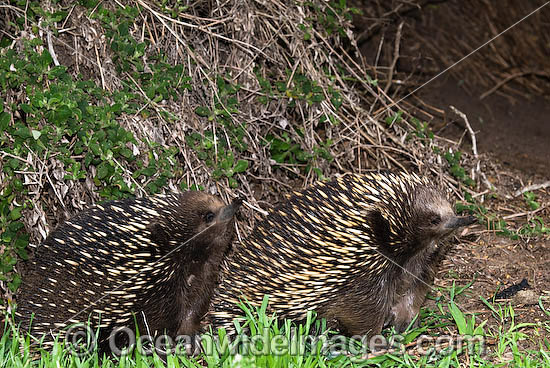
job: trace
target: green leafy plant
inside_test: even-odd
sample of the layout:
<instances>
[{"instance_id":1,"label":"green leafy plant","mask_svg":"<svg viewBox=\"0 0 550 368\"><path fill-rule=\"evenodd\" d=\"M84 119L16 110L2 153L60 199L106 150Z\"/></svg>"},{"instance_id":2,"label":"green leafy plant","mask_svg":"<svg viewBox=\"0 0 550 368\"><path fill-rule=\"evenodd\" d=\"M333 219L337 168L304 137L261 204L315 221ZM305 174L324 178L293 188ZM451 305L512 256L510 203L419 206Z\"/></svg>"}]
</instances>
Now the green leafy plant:
<instances>
[{"instance_id":1,"label":"green leafy plant","mask_svg":"<svg viewBox=\"0 0 550 368\"><path fill-rule=\"evenodd\" d=\"M550 234L550 227L546 226L543 219L539 216L535 216L537 217L532 218L517 231L518 234L523 237L530 237L548 234Z\"/></svg>"},{"instance_id":2,"label":"green leafy plant","mask_svg":"<svg viewBox=\"0 0 550 368\"><path fill-rule=\"evenodd\" d=\"M530 191L523 193L524 198L528 206L531 210L536 210L540 207L540 203L539 203L536 201L537 197L533 192L528 192Z\"/></svg>"},{"instance_id":3,"label":"green leafy plant","mask_svg":"<svg viewBox=\"0 0 550 368\"><path fill-rule=\"evenodd\" d=\"M328 140L313 148L312 152L305 151L300 144L293 142L288 132L283 132L280 137L276 137L270 134L266 138L265 144L268 144L271 157L276 163L303 167L306 172L312 170L318 175L319 179L324 179L321 170L313 166L314 162L320 159L324 159L330 162L333 158L329 151L329 148L333 141Z\"/></svg>"},{"instance_id":4,"label":"green leafy plant","mask_svg":"<svg viewBox=\"0 0 550 368\"><path fill-rule=\"evenodd\" d=\"M415 130L408 136L410 137L413 135L417 137L424 144L434 139L434 134L429 127L427 122L421 122L416 118L412 117L414 118L411 118L411 124L413 124Z\"/></svg>"},{"instance_id":5,"label":"green leafy plant","mask_svg":"<svg viewBox=\"0 0 550 368\"><path fill-rule=\"evenodd\" d=\"M341 37L348 37L344 29L342 22L345 21L351 21L354 14L361 14L361 11L357 8L347 6L347 1L343 0L333 1L328 2L321 7L311 2L306 2L306 4L315 10L316 16L314 19L309 20L314 24L315 28L323 32L326 36L337 35Z\"/></svg>"},{"instance_id":6,"label":"green leafy plant","mask_svg":"<svg viewBox=\"0 0 550 368\"><path fill-rule=\"evenodd\" d=\"M457 202L455 205L455 209L458 213L462 213L466 212L472 214L476 214L479 220L483 219L488 213L488 209L479 202L475 200L469 192L463 192L464 197L466 202Z\"/></svg>"},{"instance_id":7,"label":"green leafy plant","mask_svg":"<svg viewBox=\"0 0 550 368\"><path fill-rule=\"evenodd\" d=\"M212 172L212 176L216 179L219 179L225 175L228 179L230 187L237 188L238 184L236 180L233 176L238 173L244 173L248 168L248 161L240 159L236 163L232 152L228 152L225 156L219 163L218 167Z\"/></svg>"},{"instance_id":8,"label":"green leafy plant","mask_svg":"<svg viewBox=\"0 0 550 368\"><path fill-rule=\"evenodd\" d=\"M290 99L289 107L295 107L297 101L305 101L309 106L324 101L325 97L322 88L304 74L297 73L292 74L291 70L286 70L290 80L286 81L278 81L275 83L277 91Z\"/></svg>"},{"instance_id":9,"label":"green leafy plant","mask_svg":"<svg viewBox=\"0 0 550 368\"><path fill-rule=\"evenodd\" d=\"M461 152L457 151L453 152L449 150L443 154L443 156L449 164L449 170L452 175L466 185L472 187L476 186L474 180L466 173L465 169L461 166L460 162L461 158Z\"/></svg>"},{"instance_id":10,"label":"green leafy plant","mask_svg":"<svg viewBox=\"0 0 550 368\"><path fill-rule=\"evenodd\" d=\"M234 150L239 153L245 152L248 146L245 140L246 126L235 121L239 105L237 94L240 89L239 84L233 84L219 75L216 79L217 93L214 108L199 106L194 111L199 117L206 118L224 129L216 129L216 134L211 130L206 130L202 135L196 132L186 136L186 143L195 150L199 159L204 160L207 166L213 168L212 177L217 180L226 177L231 188L236 188L239 184L234 174L246 172L249 164L248 160L242 159L235 160Z\"/></svg>"},{"instance_id":11,"label":"green leafy plant","mask_svg":"<svg viewBox=\"0 0 550 368\"><path fill-rule=\"evenodd\" d=\"M399 110L401 111L397 111L394 115L386 117L385 121L386 123L389 127L393 125L395 123L400 123L402 120L403 111Z\"/></svg>"}]
</instances>

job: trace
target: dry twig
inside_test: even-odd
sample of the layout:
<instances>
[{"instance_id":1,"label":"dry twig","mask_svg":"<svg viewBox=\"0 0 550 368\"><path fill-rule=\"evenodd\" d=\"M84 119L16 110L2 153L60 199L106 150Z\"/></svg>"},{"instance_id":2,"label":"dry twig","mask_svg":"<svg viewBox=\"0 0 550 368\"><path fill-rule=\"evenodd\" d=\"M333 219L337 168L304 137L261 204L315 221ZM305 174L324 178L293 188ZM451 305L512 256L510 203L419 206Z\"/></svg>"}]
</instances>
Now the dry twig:
<instances>
[{"instance_id":1,"label":"dry twig","mask_svg":"<svg viewBox=\"0 0 550 368\"><path fill-rule=\"evenodd\" d=\"M526 192L531 191L542 189L544 189L550 187L550 181L548 181L538 184L529 185L522 188L513 193L514 197L520 196L522 194Z\"/></svg>"}]
</instances>

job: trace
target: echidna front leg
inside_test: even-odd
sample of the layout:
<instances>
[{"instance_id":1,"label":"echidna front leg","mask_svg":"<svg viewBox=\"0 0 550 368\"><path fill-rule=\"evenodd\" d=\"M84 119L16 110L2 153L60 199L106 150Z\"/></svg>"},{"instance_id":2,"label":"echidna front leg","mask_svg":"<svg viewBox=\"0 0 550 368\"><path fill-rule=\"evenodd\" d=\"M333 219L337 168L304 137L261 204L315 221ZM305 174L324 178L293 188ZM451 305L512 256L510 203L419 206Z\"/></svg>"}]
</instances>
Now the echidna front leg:
<instances>
[{"instance_id":1,"label":"echidna front leg","mask_svg":"<svg viewBox=\"0 0 550 368\"><path fill-rule=\"evenodd\" d=\"M429 290L429 286L420 281L417 284L403 295L397 296L394 304L391 308L385 324L394 326L397 332L404 332L419 312L420 308L424 301L426 294ZM418 324L418 320L415 323L416 326Z\"/></svg>"},{"instance_id":2,"label":"echidna front leg","mask_svg":"<svg viewBox=\"0 0 550 368\"><path fill-rule=\"evenodd\" d=\"M374 285L357 282L342 294L338 295L337 299L331 301L330 305L320 314L329 321L336 321L335 326L341 332L351 336L356 335L363 335L372 336L380 334L384 323L384 318L388 312L388 307L386 290L381 290Z\"/></svg>"},{"instance_id":3,"label":"echidna front leg","mask_svg":"<svg viewBox=\"0 0 550 368\"><path fill-rule=\"evenodd\" d=\"M434 249L428 249L425 254L419 256L421 261L417 263L418 259L411 262L411 263L421 267L407 267L408 269L403 271L403 278L394 298L394 302L389 312L385 325L393 325L398 333L405 331L412 321L418 314L427 294L433 283L438 264L439 264L447 249L444 247L439 247ZM414 325L418 325L418 319Z\"/></svg>"}]
</instances>

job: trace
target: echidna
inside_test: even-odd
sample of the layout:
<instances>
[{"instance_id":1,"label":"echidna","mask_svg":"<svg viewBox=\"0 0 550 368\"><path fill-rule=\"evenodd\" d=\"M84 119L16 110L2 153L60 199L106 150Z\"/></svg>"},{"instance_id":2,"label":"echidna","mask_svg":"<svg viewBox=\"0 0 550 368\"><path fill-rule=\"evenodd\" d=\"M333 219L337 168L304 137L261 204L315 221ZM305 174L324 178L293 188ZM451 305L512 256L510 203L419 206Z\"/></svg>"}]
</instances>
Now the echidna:
<instances>
[{"instance_id":1,"label":"echidna","mask_svg":"<svg viewBox=\"0 0 550 368\"><path fill-rule=\"evenodd\" d=\"M252 305L260 305L265 294L269 296L269 310L277 312L279 317L301 321L309 310L315 310L320 317L326 318L329 326L349 335L378 334L386 324L393 324L399 332L406 328L418 312L433 279L438 264L448 250L438 242L456 229L473 222L474 217L457 217L444 194L428 181L414 174L388 172L345 176L328 183L319 183L301 192L295 192L291 198L269 214L242 243L235 246L233 253L223 265L220 286L214 294L207 320L216 328L223 327L233 332L232 320L243 314L236 303L247 300Z\"/></svg>"},{"instance_id":2,"label":"echidna","mask_svg":"<svg viewBox=\"0 0 550 368\"><path fill-rule=\"evenodd\" d=\"M134 330L136 320L141 335L165 334L171 337L178 335L192 335L198 330L200 320L207 311L211 295L217 284L220 263L230 247L234 233L234 215L240 204L238 199L226 207L219 198L200 192L190 192L152 196L144 198L113 201L94 206L69 220L52 232L36 252L17 298L16 318L23 329L29 331L31 316L34 312L30 331L33 336L56 334L70 324L91 322L92 328L100 327L100 339L104 339L117 327L127 327Z\"/></svg>"}]
</instances>

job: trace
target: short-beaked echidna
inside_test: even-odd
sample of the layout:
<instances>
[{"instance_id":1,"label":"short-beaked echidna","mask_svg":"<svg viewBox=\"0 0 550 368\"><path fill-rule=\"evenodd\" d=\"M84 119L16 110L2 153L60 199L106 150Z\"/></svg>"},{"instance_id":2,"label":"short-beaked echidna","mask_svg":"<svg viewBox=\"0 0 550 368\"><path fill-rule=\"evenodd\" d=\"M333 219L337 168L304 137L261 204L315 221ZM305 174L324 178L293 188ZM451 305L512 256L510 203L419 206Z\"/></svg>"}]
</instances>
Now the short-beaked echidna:
<instances>
[{"instance_id":1,"label":"short-beaked echidna","mask_svg":"<svg viewBox=\"0 0 550 368\"><path fill-rule=\"evenodd\" d=\"M399 330L404 330L418 312L433 279L438 264L447 250L438 242L455 229L473 222L474 217L457 217L444 194L428 181L414 174L385 172L360 175L348 175L327 183L319 183L301 192L297 192L268 215L242 243L234 246L233 254L223 263L220 285L214 294L207 320L216 328L224 327L232 332L234 318L243 314L237 303L246 299L251 305L260 305L265 294L269 296L269 311L276 311L279 317L302 320L308 310L315 310L320 317L326 318L329 326L349 335L378 334L386 324L394 325Z\"/></svg>"},{"instance_id":2,"label":"short-beaked echidna","mask_svg":"<svg viewBox=\"0 0 550 368\"><path fill-rule=\"evenodd\" d=\"M93 328L101 327L99 339L107 337L114 328L127 327L134 330L136 320L141 334L193 335L198 330L200 321L207 311L211 295L218 282L218 273L221 261L230 248L234 233L234 215L240 204L240 199L227 206L217 197L200 192L188 192L113 201L91 207L67 221L52 232L36 251L17 298L16 321L21 322L21 327L35 336L56 334L68 325L90 321ZM29 324L34 313L30 331Z\"/></svg>"}]
</instances>

